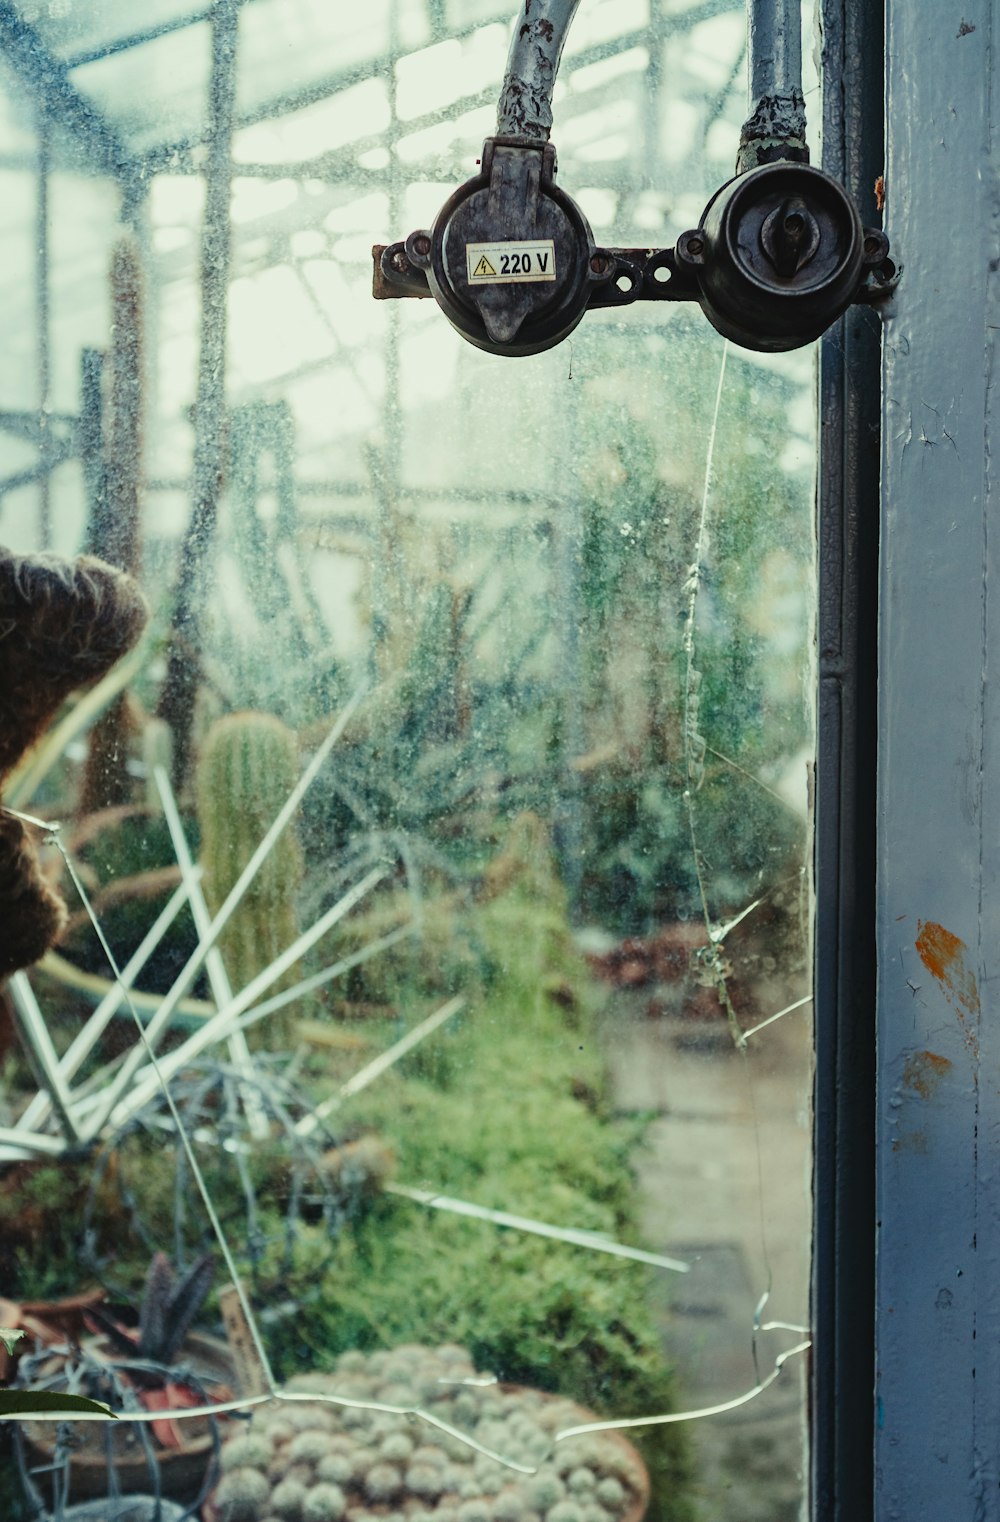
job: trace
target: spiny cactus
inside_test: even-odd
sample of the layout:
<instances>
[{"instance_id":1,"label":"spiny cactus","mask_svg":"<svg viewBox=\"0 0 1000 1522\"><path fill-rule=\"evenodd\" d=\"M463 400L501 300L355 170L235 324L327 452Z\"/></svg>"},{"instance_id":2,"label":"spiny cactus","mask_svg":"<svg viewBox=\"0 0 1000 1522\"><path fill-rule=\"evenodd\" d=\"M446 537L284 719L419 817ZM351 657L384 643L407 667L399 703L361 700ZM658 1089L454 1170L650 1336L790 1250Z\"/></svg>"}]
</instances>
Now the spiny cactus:
<instances>
[{"instance_id":1,"label":"spiny cactus","mask_svg":"<svg viewBox=\"0 0 1000 1522\"><path fill-rule=\"evenodd\" d=\"M198 762L196 788L206 898L213 913L221 906L295 784L299 771L296 735L272 715L248 711L222 717L207 732ZM245 986L296 939L295 896L302 870L302 853L293 825L289 825L274 845L218 942L230 981L236 990ZM270 1040L281 1042L287 1033L270 1025Z\"/></svg>"},{"instance_id":2,"label":"spiny cactus","mask_svg":"<svg viewBox=\"0 0 1000 1522\"><path fill-rule=\"evenodd\" d=\"M636 1451L611 1433L583 1435L554 1446L553 1433L582 1419L581 1409L561 1398L479 1382L469 1356L458 1347L429 1348L409 1345L387 1352L342 1354L334 1373L300 1376L289 1388L396 1407L420 1407L533 1472L523 1475L436 1428L390 1412L310 1403L276 1404L255 1415L250 1432L235 1433L222 1443L222 1479L205 1513L210 1522L385 1522L396 1514L410 1522L617 1522L641 1516L648 1492L648 1481Z\"/></svg>"}]
</instances>

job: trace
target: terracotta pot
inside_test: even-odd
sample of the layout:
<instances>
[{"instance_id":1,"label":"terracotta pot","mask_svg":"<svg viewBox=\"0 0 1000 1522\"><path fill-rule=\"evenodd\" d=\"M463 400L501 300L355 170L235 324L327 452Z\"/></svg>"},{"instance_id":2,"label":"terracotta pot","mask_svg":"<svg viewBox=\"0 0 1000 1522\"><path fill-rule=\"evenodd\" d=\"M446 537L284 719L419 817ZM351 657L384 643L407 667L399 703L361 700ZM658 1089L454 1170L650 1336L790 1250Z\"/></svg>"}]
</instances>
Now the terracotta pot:
<instances>
[{"instance_id":1,"label":"terracotta pot","mask_svg":"<svg viewBox=\"0 0 1000 1522\"><path fill-rule=\"evenodd\" d=\"M146 1495L153 1489L147 1457L136 1425L123 1420L115 1424L77 1423L66 1457L69 1466L68 1499L73 1502L109 1496L107 1438L111 1438L113 1463L118 1489L123 1495ZM180 1448L161 1448L146 1424L159 1476L160 1495L188 1505L202 1490L214 1446L209 1418L194 1418L180 1425L185 1441ZM186 1340L177 1365L192 1370L218 1398L229 1398L234 1377L232 1361L227 1344L217 1339L193 1333ZM56 1453L56 1435L52 1423L26 1421L21 1425L33 1468L53 1465ZM123 1361L103 1338L86 1341L85 1349L111 1364ZM53 1371L43 1366L40 1378Z\"/></svg>"}]
</instances>

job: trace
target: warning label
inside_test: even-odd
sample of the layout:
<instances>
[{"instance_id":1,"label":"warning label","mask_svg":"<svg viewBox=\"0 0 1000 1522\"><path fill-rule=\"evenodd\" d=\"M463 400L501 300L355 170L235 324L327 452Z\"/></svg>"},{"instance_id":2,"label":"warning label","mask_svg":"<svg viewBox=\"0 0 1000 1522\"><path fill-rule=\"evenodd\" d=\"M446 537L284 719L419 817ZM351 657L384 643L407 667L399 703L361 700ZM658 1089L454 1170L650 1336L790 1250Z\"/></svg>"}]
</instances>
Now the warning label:
<instances>
[{"instance_id":1,"label":"warning label","mask_svg":"<svg viewBox=\"0 0 1000 1522\"><path fill-rule=\"evenodd\" d=\"M521 242L473 243L466 245L467 269L468 280L472 284L552 281L556 279L555 250L553 240L530 240Z\"/></svg>"}]
</instances>

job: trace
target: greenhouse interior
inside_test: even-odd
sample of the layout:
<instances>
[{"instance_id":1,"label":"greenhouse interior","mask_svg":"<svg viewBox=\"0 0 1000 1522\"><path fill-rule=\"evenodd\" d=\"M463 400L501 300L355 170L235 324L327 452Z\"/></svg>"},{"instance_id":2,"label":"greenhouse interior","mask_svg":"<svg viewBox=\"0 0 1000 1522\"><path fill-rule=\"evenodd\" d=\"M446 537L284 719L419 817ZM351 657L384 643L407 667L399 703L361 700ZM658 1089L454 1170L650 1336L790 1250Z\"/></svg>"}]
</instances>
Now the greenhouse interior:
<instances>
[{"instance_id":1,"label":"greenhouse interior","mask_svg":"<svg viewBox=\"0 0 1000 1522\"><path fill-rule=\"evenodd\" d=\"M439 213L460 186L521 151L497 130L497 104L529 0L207 0L0 0L0 788L0 1397L20 1395L24 1420L1 1423L0 1511L14 1522L372 1522L797 1522L807 1502L813 1054L811 818L815 669L816 344L743 346L694 299L644 299L681 277L659 249L697 251L705 206L734 173L751 87L746 6L733 0L584 0L568 32L550 93L560 188L573 198L585 288L564 332L504 353L506 312L549 286L496 283L457 315L437 295ZM800 91L815 161L822 97L807 31ZM544 261L547 233L515 257Z\"/></svg>"}]
</instances>

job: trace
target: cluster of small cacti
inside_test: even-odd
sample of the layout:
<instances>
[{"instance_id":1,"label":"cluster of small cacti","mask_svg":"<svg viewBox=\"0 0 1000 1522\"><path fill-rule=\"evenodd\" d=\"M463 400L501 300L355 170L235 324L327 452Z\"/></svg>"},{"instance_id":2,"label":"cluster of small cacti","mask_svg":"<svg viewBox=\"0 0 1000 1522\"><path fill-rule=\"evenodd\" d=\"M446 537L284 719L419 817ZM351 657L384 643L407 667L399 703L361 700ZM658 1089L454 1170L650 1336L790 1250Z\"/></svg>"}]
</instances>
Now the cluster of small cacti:
<instances>
[{"instance_id":1,"label":"cluster of small cacti","mask_svg":"<svg viewBox=\"0 0 1000 1522\"><path fill-rule=\"evenodd\" d=\"M531 1473L517 1471L416 1416L312 1402L277 1402L255 1415L249 1429L241 1428L224 1442L221 1455L222 1474L208 1513L214 1522L618 1522L641 1513L647 1491L646 1475L636 1452L611 1433L588 1433L553 1444L554 1433L581 1422L581 1408L560 1397L484 1382L463 1349L447 1346L434 1349L410 1345L387 1352L343 1354L333 1374L304 1376L290 1383L289 1389L408 1409L420 1408Z\"/></svg>"}]
</instances>

